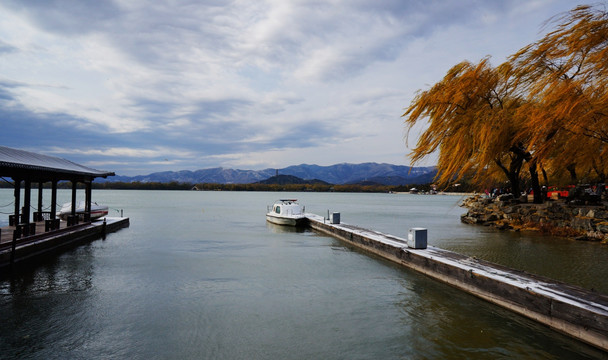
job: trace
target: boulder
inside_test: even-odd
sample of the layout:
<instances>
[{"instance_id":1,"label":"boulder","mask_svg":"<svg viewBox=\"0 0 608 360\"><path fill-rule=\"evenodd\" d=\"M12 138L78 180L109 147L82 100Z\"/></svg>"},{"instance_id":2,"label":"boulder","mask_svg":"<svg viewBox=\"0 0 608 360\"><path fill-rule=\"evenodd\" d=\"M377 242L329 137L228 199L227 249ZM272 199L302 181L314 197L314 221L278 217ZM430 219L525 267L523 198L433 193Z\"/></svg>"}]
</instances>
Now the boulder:
<instances>
[{"instance_id":1,"label":"boulder","mask_svg":"<svg viewBox=\"0 0 608 360\"><path fill-rule=\"evenodd\" d=\"M571 223L571 227L576 230L589 231L594 231L593 225L592 218L584 217L580 216L576 216L572 218Z\"/></svg>"},{"instance_id":2,"label":"boulder","mask_svg":"<svg viewBox=\"0 0 608 360\"><path fill-rule=\"evenodd\" d=\"M596 230L605 234L608 234L608 223L607 221L603 221L596 224Z\"/></svg>"},{"instance_id":3,"label":"boulder","mask_svg":"<svg viewBox=\"0 0 608 360\"><path fill-rule=\"evenodd\" d=\"M588 205L578 206L562 201L552 201L541 204L532 204L520 203L510 194L504 194L494 200L477 196L463 201L462 206L467 207L469 211L461 216L462 223L491 226L501 229L518 230L524 224L534 227L534 224L542 224L541 229L571 230L563 232L565 234L579 232L583 232L587 234L585 238L603 239L608 242L608 209L605 205L593 207Z\"/></svg>"},{"instance_id":4,"label":"boulder","mask_svg":"<svg viewBox=\"0 0 608 360\"><path fill-rule=\"evenodd\" d=\"M497 200L500 202L506 202L511 200L515 198L514 197L513 194L502 194L497 197Z\"/></svg>"}]
</instances>

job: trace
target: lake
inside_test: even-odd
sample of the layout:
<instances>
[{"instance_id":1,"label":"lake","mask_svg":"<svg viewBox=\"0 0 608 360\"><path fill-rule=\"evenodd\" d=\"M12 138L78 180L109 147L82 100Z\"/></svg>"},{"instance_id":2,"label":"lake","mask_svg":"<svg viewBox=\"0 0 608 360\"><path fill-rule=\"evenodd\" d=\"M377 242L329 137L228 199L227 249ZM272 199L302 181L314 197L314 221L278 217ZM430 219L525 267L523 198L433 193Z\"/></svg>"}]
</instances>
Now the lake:
<instances>
[{"instance_id":1,"label":"lake","mask_svg":"<svg viewBox=\"0 0 608 360\"><path fill-rule=\"evenodd\" d=\"M458 207L459 196L390 194L233 192L95 190L93 200L110 206L110 215L119 216L121 209L130 219L130 227L46 260L34 269L0 281L0 357L8 359L58 359L75 358L98 359L410 359L598 359L606 354L515 314L412 271L349 246L333 238L311 231L274 226L265 222L266 207L279 198L298 198L310 213L340 212L342 222L405 237L412 226L428 228L428 244L608 293L608 287L602 276L608 273L608 250L605 245L521 233L505 232L459 223L464 209ZM1 189L0 198L2 213L11 213L12 190ZM59 190L59 203L70 201L70 190ZM7 225L9 215L2 215L0 225Z\"/></svg>"}]
</instances>

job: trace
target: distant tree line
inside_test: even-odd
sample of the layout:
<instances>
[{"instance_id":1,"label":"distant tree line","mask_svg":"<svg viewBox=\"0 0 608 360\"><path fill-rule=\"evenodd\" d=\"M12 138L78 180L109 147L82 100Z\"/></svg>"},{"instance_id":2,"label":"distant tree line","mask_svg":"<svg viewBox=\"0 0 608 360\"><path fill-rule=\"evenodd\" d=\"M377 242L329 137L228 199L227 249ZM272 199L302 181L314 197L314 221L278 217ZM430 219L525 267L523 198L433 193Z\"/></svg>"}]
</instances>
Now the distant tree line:
<instances>
[{"instance_id":1,"label":"distant tree line","mask_svg":"<svg viewBox=\"0 0 608 360\"><path fill-rule=\"evenodd\" d=\"M93 189L107 189L130 190L189 190L193 188L193 184L174 181L169 182L165 183L161 182L141 182L137 181L135 182L109 182L97 183L93 182ZM71 188L70 182L68 187Z\"/></svg>"},{"instance_id":2,"label":"distant tree line","mask_svg":"<svg viewBox=\"0 0 608 360\"><path fill-rule=\"evenodd\" d=\"M408 192L410 188L414 187L423 192L429 192L433 184L384 185L378 184L369 185L351 184L341 184L337 185L327 184L266 184L260 183L238 184L204 183L195 184L174 182L166 183L148 183L134 182L130 183L116 182L107 182L97 184L93 182L93 188L100 189L121 189L144 190L190 190L213 191L254 191L277 192L383 192ZM458 186L453 186L442 191L457 192L473 192L477 190L470 182L464 182Z\"/></svg>"},{"instance_id":3,"label":"distant tree line","mask_svg":"<svg viewBox=\"0 0 608 360\"><path fill-rule=\"evenodd\" d=\"M194 186L191 184L173 181L168 183L152 182L106 182L100 183L92 182L92 189L121 189L144 190L189 190ZM62 181L57 184L57 189L72 189L72 183L68 181ZM13 188L14 186L12 182L4 181L6 182L0 182L0 188ZM51 187L51 182L43 183L43 188L47 189ZM85 185L82 183L77 183L77 189L84 189ZM32 189L37 188L37 184L33 182Z\"/></svg>"},{"instance_id":4,"label":"distant tree line","mask_svg":"<svg viewBox=\"0 0 608 360\"><path fill-rule=\"evenodd\" d=\"M256 191L279 192L354 192L358 193L367 192L372 193L407 192L414 187L420 191L425 192L429 192L432 188L432 184L383 185L381 184L369 184L365 185L357 184L341 184L337 185L327 184L265 184L261 183L239 184L203 183L196 184L173 181L168 183L154 182L107 182L99 183L93 182L92 189L140 190L190 190L213 191ZM473 192L479 190L469 182L465 181L458 185L438 190L449 192ZM72 182L61 182L57 184L59 189L72 189ZM9 182L1 182L0 188L13 188L13 185ZM78 182L77 189L84 189L84 184ZM45 183L43 188L50 188L51 183Z\"/></svg>"}]
</instances>

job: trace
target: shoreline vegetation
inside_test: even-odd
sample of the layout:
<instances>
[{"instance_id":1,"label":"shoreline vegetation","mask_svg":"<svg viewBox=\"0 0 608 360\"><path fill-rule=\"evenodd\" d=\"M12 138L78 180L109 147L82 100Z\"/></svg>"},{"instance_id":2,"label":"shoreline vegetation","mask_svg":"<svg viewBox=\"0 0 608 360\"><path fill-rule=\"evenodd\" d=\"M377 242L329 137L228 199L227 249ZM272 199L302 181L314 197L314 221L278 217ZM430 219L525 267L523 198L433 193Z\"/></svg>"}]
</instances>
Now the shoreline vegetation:
<instances>
[{"instance_id":1,"label":"shoreline vegetation","mask_svg":"<svg viewBox=\"0 0 608 360\"><path fill-rule=\"evenodd\" d=\"M318 183L310 184L306 183L290 184L269 184L259 183L237 184L205 183L194 184L174 181L166 183L154 182L114 182L92 183L93 189L130 190L187 190L210 191L255 191L278 192L338 192L381 193L409 193L410 189L415 187L421 193L430 193L433 188L432 184L383 185L381 184L336 184ZM463 183L457 190L451 188L444 191L437 191L442 194L472 195L476 190ZM71 189L72 185L70 182L62 182L58 184L58 189ZM0 183L0 188L13 188L13 185L8 183ZM50 183L44 183L43 188L50 188ZM84 184L77 184L78 189L84 188Z\"/></svg>"}]
</instances>

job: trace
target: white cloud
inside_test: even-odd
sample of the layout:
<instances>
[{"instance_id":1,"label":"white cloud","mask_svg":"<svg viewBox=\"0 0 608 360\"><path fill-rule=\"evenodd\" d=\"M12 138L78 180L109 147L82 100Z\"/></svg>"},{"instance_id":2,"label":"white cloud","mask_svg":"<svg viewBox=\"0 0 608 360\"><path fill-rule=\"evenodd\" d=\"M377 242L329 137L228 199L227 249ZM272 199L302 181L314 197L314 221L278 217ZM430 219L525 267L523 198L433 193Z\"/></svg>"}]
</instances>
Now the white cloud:
<instances>
[{"instance_id":1,"label":"white cloud","mask_svg":"<svg viewBox=\"0 0 608 360\"><path fill-rule=\"evenodd\" d=\"M70 7L59 1L30 3L11 0L0 4L0 105L16 117L28 116L29 148L49 148L48 124L32 128L31 123L52 118L57 133L71 134L67 141L95 163L113 165L126 172L153 170L222 166L281 167L297 162L320 163L375 161L380 162L404 161L407 151L403 139L403 122L400 117L418 89L424 89L439 80L450 67L463 60L476 61L489 54L496 65L523 46L539 38L539 30L546 19L573 6L567 0L543 1L510 0L505 2L450 2L431 0L425 2L281 0L253 1L172 1L82 2ZM142 162L112 163L122 155ZM10 145L12 127L4 132L2 142Z\"/></svg>"},{"instance_id":2,"label":"white cloud","mask_svg":"<svg viewBox=\"0 0 608 360\"><path fill-rule=\"evenodd\" d=\"M132 148L122 147L107 147L102 146L95 148L79 149L56 147L51 148L46 152L57 154L66 154L75 153L87 155L102 155L111 157L128 158L128 157L135 158L177 157L191 157L195 154L190 151L181 151L174 148L162 147L158 147L151 149Z\"/></svg>"}]
</instances>

